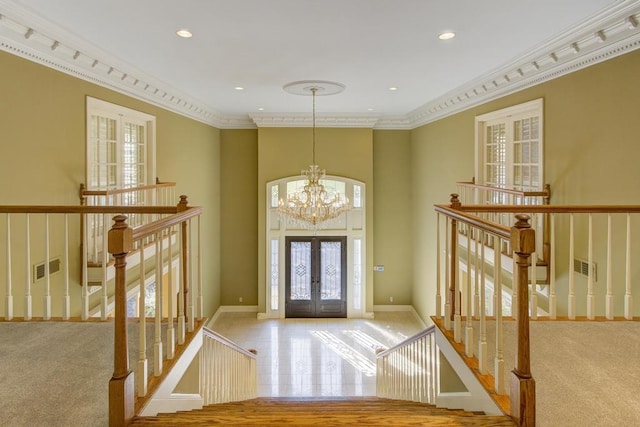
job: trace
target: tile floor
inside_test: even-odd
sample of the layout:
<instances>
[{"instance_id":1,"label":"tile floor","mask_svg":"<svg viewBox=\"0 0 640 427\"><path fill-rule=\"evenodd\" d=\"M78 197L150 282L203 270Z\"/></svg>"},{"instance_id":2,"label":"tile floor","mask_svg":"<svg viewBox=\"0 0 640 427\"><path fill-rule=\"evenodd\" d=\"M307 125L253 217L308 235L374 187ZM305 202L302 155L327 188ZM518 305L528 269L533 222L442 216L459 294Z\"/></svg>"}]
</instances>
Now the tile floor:
<instances>
[{"instance_id":1,"label":"tile floor","mask_svg":"<svg viewBox=\"0 0 640 427\"><path fill-rule=\"evenodd\" d=\"M214 322L213 329L245 348L257 349L258 353L258 397L325 397L348 396L375 396L375 351L377 347L388 348L421 331L421 324L411 312L377 312L374 319L303 319L257 320L255 313L224 313Z\"/></svg>"}]
</instances>

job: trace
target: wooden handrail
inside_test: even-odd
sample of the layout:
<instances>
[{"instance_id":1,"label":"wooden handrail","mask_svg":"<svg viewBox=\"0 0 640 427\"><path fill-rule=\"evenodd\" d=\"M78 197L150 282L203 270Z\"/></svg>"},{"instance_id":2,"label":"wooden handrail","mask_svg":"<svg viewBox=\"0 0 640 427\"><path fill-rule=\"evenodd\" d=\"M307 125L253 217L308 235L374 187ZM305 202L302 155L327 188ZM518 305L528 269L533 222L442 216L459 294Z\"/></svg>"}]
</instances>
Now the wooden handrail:
<instances>
[{"instance_id":1,"label":"wooden handrail","mask_svg":"<svg viewBox=\"0 0 640 427\"><path fill-rule=\"evenodd\" d=\"M486 213L486 212L501 213L594 213L640 213L640 205L461 205L458 210L465 212ZM447 205L436 205L436 209L441 206L447 207Z\"/></svg>"},{"instance_id":2,"label":"wooden handrail","mask_svg":"<svg viewBox=\"0 0 640 427\"><path fill-rule=\"evenodd\" d=\"M183 223L187 220L202 214L204 208L200 207L189 207L188 209L182 212L176 213L168 217L157 220L152 223L137 227L138 228L133 229L133 240L136 241L153 235L172 226Z\"/></svg>"},{"instance_id":3,"label":"wooden handrail","mask_svg":"<svg viewBox=\"0 0 640 427\"><path fill-rule=\"evenodd\" d=\"M428 335L435 333L435 324L426 329L406 339L400 343L392 347L382 351L376 354L376 358L382 358L399 349L409 345L415 342Z\"/></svg>"},{"instance_id":4,"label":"wooden handrail","mask_svg":"<svg viewBox=\"0 0 640 427\"><path fill-rule=\"evenodd\" d=\"M510 194L525 197L544 197L548 198L550 196L550 192L548 187L541 191L527 191L511 189L490 186L477 184L473 182L456 182L456 185L462 187L474 188L478 188L484 190L492 191L498 193Z\"/></svg>"},{"instance_id":5,"label":"wooden handrail","mask_svg":"<svg viewBox=\"0 0 640 427\"><path fill-rule=\"evenodd\" d=\"M211 339L215 340L236 351L244 355L253 359L256 359L256 355L249 350L243 348L238 345L227 338L210 329L204 326L202 330L204 336Z\"/></svg>"},{"instance_id":6,"label":"wooden handrail","mask_svg":"<svg viewBox=\"0 0 640 427\"><path fill-rule=\"evenodd\" d=\"M114 189L104 190L89 190L85 189L84 184L81 184L80 191L80 196L81 198L89 196L108 196L120 194L130 193L140 191L156 189L157 188L172 187L176 186L176 182L157 182L156 184L152 184L141 186L125 188Z\"/></svg>"},{"instance_id":7,"label":"wooden handrail","mask_svg":"<svg viewBox=\"0 0 640 427\"><path fill-rule=\"evenodd\" d=\"M510 239L510 228L463 212L464 206L457 208L452 208L447 205L435 205L435 211L442 213L452 218L452 219L464 222L496 236L506 239Z\"/></svg>"},{"instance_id":8,"label":"wooden handrail","mask_svg":"<svg viewBox=\"0 0 640 427\"><path fill-rule=\"evenodd\" d=\"M111 213L116 214L173 214L177 212L177 206L101 206L69 205L0 205L0 213L7 213L14 214L19 213L40 214L44 213L59 214L107 214Z\"/></svg>"}]
</instances>

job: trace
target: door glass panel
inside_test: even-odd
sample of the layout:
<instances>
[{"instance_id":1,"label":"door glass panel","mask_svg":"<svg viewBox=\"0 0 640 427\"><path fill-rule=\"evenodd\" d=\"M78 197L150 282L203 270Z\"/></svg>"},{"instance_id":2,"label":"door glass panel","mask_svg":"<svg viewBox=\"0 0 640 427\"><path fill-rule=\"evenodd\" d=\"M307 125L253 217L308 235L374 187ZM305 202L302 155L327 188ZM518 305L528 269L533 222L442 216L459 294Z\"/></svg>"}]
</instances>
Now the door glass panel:
<instances>
[{"instance_id":1,"label":"door glass panel","mask_svg":"<svg viewBox=\"0 0 640 427\"><path fill-rule=\"evenodd\" d=\"M311 242L291 242L291 289L290 300L311 300Z\"/></svg>"},{"instance_id":2,"label":"door glass panel","mask_svg":"<svg viewBox=\"0 0 640 427\"><path fill-rule=\"evenodd\" d=\"M341 246L341 242L322 241L320 251L321 262L320 271L320 285L321 283L320 294L322 300L333 300L342 299L342 288L341 273L342 269L341 260L342 255Z\"/></svg>"},{"instance_id":3,"label":"door glass panel","mask_svg":"<svg viewBox=\"0 0 640 427\"><path fill-rule=\"evenodd\" d=\"M279 274L279 243L278 239L272 239L271 242L271 304L271 310L278 310L279 294L278 296Z\"/></svg>"},{"instance_id":4,"label":"door glass panel","mask_svg":"<svg viewBox=\"0 0 640 427\"><path fill-rule=\"evenodd\" d=\"M356 311L361 309L361 302L362 294L361 296L362 279L361 266L362 268L361 257L361 239L354 239L353 252L354 265L353 268L353 307Z\"/></svg>"}]
</instances>

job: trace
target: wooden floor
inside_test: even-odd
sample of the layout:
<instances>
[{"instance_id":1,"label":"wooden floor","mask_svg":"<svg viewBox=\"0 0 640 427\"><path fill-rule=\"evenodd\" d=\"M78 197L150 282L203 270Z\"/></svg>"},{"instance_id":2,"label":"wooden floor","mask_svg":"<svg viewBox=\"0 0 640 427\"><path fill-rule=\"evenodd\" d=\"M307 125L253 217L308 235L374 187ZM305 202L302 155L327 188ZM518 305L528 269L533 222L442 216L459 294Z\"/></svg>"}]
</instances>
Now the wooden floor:
<instances>
[{"instance_id":1,"label":"wooden floor","mask_svg":"<svg viewBox=\"0 0 640 427\"><path fill-rule=\"evenodd\" d=\"M481 414L455 410L440 409L430 405L401 401L376 398L320 399L260 398L243 402L206 406L203 410L173 414L161 414L156 417L137 417L131 426L208 426L212 425L253 426L327 426L348 425L371 426L486 426L498 427L515 425L509 416L488 416Z\"/></svg>"}]
</instances>

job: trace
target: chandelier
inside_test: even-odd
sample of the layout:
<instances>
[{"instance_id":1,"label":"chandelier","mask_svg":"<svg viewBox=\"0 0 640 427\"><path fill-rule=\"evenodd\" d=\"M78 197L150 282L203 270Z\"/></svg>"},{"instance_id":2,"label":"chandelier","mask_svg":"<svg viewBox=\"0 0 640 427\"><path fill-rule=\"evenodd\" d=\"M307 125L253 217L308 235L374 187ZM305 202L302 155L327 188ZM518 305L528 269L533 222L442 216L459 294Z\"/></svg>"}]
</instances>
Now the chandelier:
<instances>
[{"instance_id":1,"label":"chandelier","mask_svg":"<svg viewBox=\"0 0 640 427\"><path fill-rule=\"evenodd\" d=\"M351 208L349 198L333 189L327 189L322 182L325 176L325 170L316 164L315 152L316 144L316 96L319 91L330 90L324 95L338 93L344 90L344 86L338 83L321 81L315 82L304 81L287 84L284 89L291 93L307 95L311 93L313 106L312 123L312 163L309 168L301 171L301 175L307 180L303 187L292 193L287 194L286 200L281 198L277 210L281 217L292 224L314 230L326 224Z\"/></svg>"}]
</instances>

